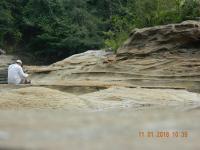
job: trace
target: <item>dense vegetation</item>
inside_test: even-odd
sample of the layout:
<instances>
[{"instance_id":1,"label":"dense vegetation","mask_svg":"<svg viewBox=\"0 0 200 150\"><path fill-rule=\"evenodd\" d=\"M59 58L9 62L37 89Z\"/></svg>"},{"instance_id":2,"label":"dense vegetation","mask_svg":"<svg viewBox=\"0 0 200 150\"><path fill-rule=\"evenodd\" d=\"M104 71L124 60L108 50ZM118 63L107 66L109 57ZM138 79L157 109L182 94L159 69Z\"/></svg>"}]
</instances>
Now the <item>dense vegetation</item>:
<instances>
[{"instance_id":1,"label":"dense vegetation","mask_svg":"<svg viewBox=\"0 0 200 150\"><path fill-rule=\"evenodd\" d=\"M127 37L131 29L178 22L189 19L194 19L200 16L200 0L0 0L0 46L10 52L19 52L28 53L38 58L42 58L46 61L53 61L90 49L98 49L108 47L112 47L115 51L119 46Z\"/></svg>"}]
</instances>

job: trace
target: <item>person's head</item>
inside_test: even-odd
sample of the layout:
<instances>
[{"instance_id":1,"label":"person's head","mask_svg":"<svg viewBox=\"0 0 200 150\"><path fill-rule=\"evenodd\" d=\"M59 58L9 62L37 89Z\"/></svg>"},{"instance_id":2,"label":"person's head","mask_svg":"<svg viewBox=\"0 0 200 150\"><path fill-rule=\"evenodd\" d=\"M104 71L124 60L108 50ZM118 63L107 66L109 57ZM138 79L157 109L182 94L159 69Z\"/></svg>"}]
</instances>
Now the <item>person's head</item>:
<instances>
[{"instance_id":1,"label":"person's head","mask_svg":"<svg viewBox=\"0 0 200 150\"><path fill-rule=\"evenodd\" d=\"M21 60L17 60L16 63L21 66L22 66L22 61Z\"/></svg>"}]
</instances>

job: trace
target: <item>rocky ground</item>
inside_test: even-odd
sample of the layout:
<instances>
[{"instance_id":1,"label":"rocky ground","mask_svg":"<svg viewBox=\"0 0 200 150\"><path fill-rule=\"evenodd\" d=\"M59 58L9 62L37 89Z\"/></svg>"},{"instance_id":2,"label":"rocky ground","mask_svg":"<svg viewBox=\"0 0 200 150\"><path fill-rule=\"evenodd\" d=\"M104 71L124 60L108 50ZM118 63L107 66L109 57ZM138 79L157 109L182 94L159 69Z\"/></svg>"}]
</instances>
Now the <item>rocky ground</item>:
<instances>
[{"instance_id":1,"label":"rocky ground","mask_svg":"<svg viewBox=\"0 0 200 150\"><path fill-rule=\"evenodd\" d=\"M0 84L6 84L7 82L7 69L9 64L13 63L14 59L14 57L13 56L5 55L0 55Z\"/></svg>"},{"instance_id":2,"label":"rocky ground","mask_svg":"<svg viewBox=\"0 0 200 150\"><path fill-rule=\"evenodd\" d=\"M188 21L180 24L152 27L154 28L136 29L130 35L130 37L118 51L117 54L105 51L90 51L72 56L49 66L25 66L26 70L31 74L32 85L25 85L19 86L0 84L0 149L31 149L47 150L62 149L157 149L199 149L200 147L198 140L200 137L199 119L200 109L200 60L200 46L199 42L200 38L200 23L195 21ZM14 61L8 56L0 56L1 60L5 59L7 61L1 61L0 67L5 77L5 69L8 63ZM149 137L147 136L149 131L154 133ZM159 137L160 133L166 136ZM144 131L144 135L140 133Z\"/></svg>"}]
</instances>

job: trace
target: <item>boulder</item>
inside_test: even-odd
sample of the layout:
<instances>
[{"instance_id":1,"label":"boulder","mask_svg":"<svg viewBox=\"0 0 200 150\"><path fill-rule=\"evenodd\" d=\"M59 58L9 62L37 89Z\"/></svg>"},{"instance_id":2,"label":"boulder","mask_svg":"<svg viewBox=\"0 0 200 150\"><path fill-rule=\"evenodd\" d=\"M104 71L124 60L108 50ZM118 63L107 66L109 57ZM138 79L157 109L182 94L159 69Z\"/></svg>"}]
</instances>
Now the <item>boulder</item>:
<instances>
[{"instance_id":1,"label":"boulder","mask_svg":"<svg viewBox=\"0 0 200 150\"><path fill-rule=\"evenodd\" d=\"M194 51L199 53L200 43L200 22L198 21L186 21L179 24L174 24L159 26L152 27L148 28L138 29L133 30L130 35L128 40L117 50L117 56L120 57L122 56L127 57L147 56L155 54L158 55L162 56L166 53L171 53L173 54L179 52L183 52L181 53L187 52L191 53Z\"/></svg>"}]
</instances>

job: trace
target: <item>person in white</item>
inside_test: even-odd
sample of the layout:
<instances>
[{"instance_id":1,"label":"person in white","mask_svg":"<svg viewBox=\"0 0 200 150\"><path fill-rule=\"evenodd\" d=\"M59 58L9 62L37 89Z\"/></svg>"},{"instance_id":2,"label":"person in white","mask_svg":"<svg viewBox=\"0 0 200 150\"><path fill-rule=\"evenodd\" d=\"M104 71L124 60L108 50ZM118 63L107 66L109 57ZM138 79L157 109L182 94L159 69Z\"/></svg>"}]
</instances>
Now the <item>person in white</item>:
<instances>
[{"instance_id":1,"label":"person in white","mask_svg":"<svg viewBox=\"0 0 200 150\"><path fill-rule=\"evenodd\" d=\"M8 84L17 84L15 85L22 84L28 84L26 83L27 81L28 74L24 73L23 69L22 68L22 62L21 60L17 60L15 64L11 64L8 68Z\"/></svg>"}]
</instances>

